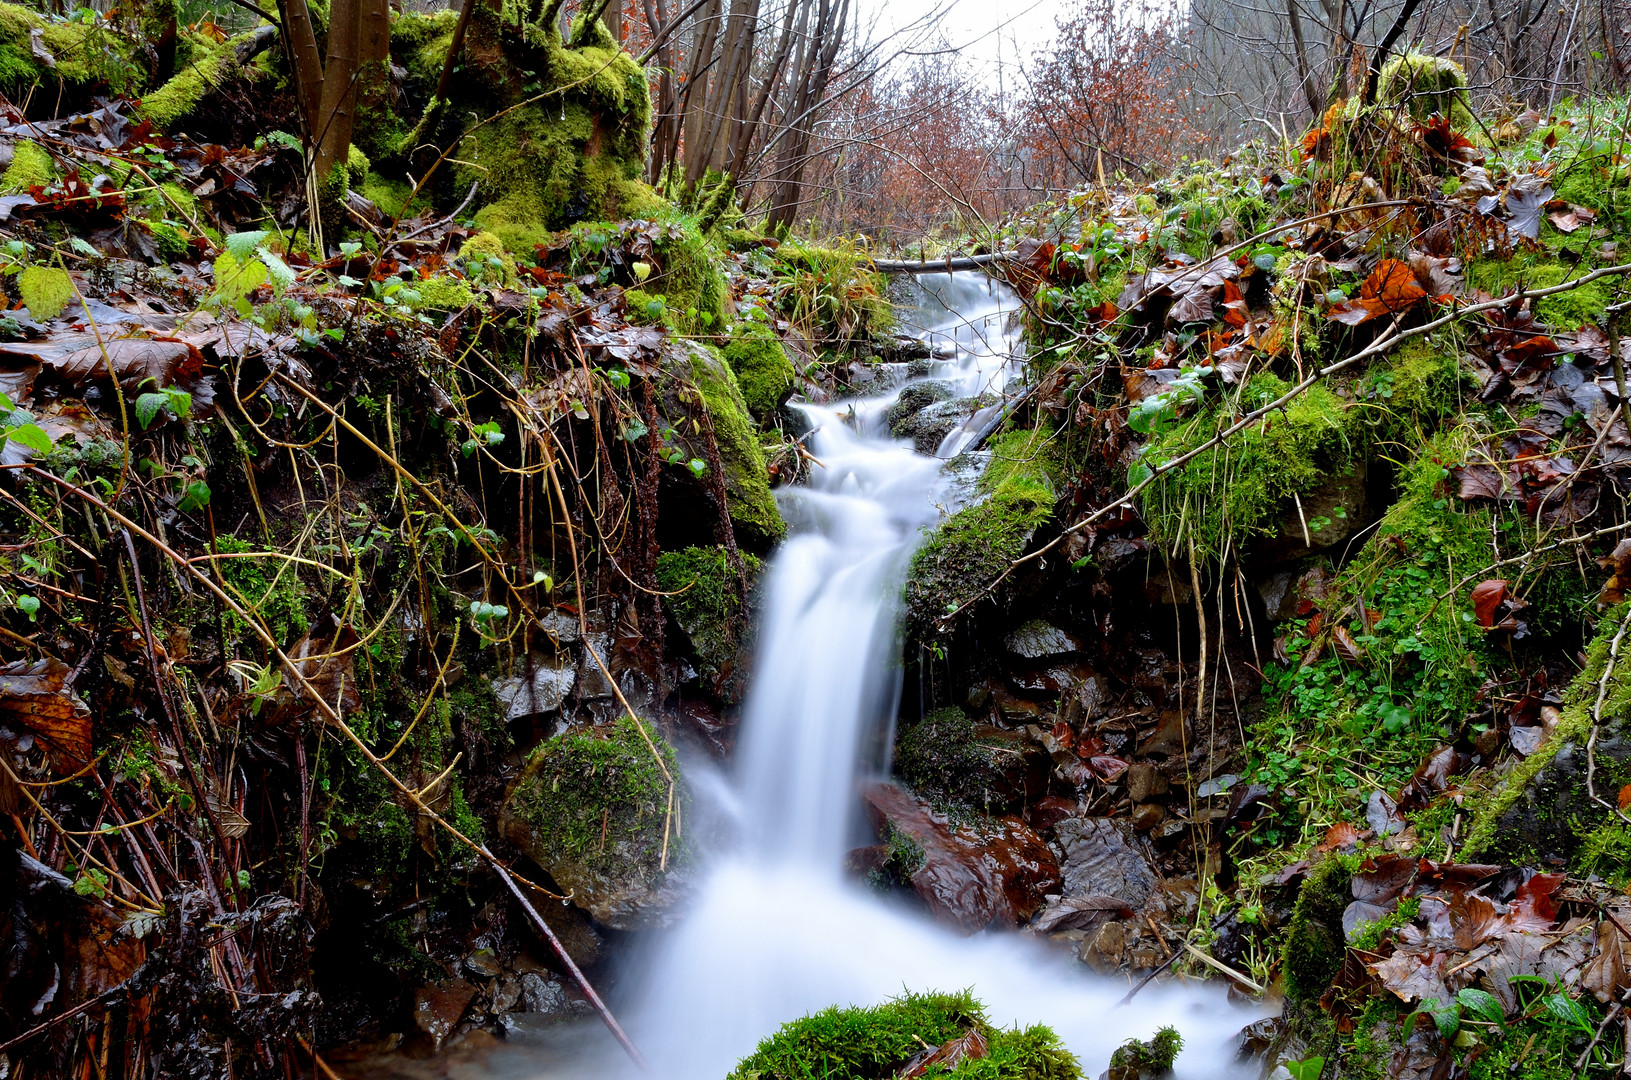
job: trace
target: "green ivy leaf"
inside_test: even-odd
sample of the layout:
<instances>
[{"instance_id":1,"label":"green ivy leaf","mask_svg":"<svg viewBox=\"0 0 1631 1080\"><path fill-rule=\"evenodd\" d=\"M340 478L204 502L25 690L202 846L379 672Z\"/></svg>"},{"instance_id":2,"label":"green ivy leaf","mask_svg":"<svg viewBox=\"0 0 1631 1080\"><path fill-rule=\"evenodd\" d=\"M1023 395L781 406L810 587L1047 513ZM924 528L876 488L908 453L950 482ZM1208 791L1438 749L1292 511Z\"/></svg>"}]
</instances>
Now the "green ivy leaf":
<instances>
[{"instance_id":1,"label":"green ivy leaf","mask_svg":"<svg viewBox=\"0 0 1631 1080\"><path fill-rule=\"evenodd\" d=\"M1468 987L1459 991L1455 997L1463 1009L1477 1018L1494 1024L1503 1030L1505 1029L1504 1011L1498 999L1488 992L1472 987Z\"/></svg>"},{"instance_id":2,"label":"green ivy leaf","mask_svg":"<svg viewBox=\"0 0 1631 1080\"><path fill-rule=\"evenodd\" d=\"M1128 469L1127 481L1129 488L1136 487L1153 477L1153 470L1143 462L1134 462Z\"/></svg>"},{"instance_id":3,"label":"green ivy leaf","mask_svg":"<svg viewBox=\"0 0 1631 1080\"><path fill-rule=\"evenodd\" d=\"M17 597L14 605L27 616L30 622L36 621L38 612L41 606L41 602L37 597L27 594L22 594Z\"/></svg>"}]
</instances>

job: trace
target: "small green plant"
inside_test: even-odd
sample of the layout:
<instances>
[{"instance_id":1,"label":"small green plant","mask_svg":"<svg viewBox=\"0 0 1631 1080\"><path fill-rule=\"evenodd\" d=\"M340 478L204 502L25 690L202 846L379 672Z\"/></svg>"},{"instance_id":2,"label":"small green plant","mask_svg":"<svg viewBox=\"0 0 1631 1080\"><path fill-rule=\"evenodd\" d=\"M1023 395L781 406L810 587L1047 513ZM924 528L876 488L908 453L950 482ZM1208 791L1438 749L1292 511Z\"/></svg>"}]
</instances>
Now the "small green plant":
<instances>
[{"instance_id":1,"label":"small green plant","mask_svg":"<svg viewBox=\"0 0 1631 1080\"><path fill-rule=\"evenodd\" d=\"M1299 1061L1286 1061L1282 1063L1291 1076L1292 1080L1319 1080L1325 1065L1325 1058L1321 1056L1312 1056Z\"/></svg>"}]
</instances>

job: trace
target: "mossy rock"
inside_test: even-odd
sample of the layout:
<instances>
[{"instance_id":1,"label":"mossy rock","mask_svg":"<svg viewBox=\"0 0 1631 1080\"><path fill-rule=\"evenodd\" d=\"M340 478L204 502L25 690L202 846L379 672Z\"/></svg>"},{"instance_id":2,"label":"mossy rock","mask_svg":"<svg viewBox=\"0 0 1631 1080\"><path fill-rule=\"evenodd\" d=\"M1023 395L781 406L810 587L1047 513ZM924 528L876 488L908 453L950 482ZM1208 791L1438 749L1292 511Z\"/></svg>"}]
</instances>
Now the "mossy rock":
<instances>
[{"instance_id":1,"label":"mossy rock","mask_svg":"<svg viewBox=\"0 0 1631 1080\"><path fill-rule=\"evenodd\" d=\"M749 552L739 554L749 579L744 583L736 583L727 552L721 547L693 547L662 553L657 562L657 585L665 594L664 607L688 641L702 673L722 700L732 704L740 701L745 687L745 672L739 662L745 650L747 625L744 590L751 590L763 563Z\"/></svg>"},{"instance_id":2,"label":"mossy rock","mask_svg":"<svg viewBox=\"0 0 1631 1080\"><path fill-rule=\"evenodd\" d=\"M741 542L754 549L765 550L785 533L785 525L769 488L767 466L749 410L731 368L714 348L693 342L684 342L689 378L699 392L713 430L724 471L729 516Z\"/></svg>"},{"instance_id":3,"label":"mossy rock","mask_svg":"<svg viewBox=\"0 0 1631 1080\"><path fill-rule=\"evenodd\" d=\"M1330 854L1310 871L1300 890L1281 950L1282 969L1288 996L1301 1000L1316 1000L1325 993L1343 962L1347 946L1342 924L1343 913L1351 901L1349 889L1353 869L1346 859Z\"/></svg>"},{"instance_id":4,"label":"mossy rock","mask_svg":"<svg viewBox=\"0 0 1631 1080\"><path fill-rule=\"evenodd\" d=\"M1029 798L1045 792L1051 764L1038 746L1016 733L980 727L957 707L937 709L916 720L904 721L898 726L895 743L895 772L917 793L939 808L961 807L995 813L1016 810Z\"/></svg>"},{"instance_id":5,"label":"mossy rock","mask_svg":"<svg viewBox=\"0 0 1631 1080\"><path fill-rule=\"evenodd\" d=\"M0 2L0 90L16 102L25 100L33 86L62 87L77 99L102 89L118 95L139 94L146 81L145 64L137 62L138 46L123 35L87 23L48 20L26 7ZM34 50L34 33L55 60L54 67L45 63ZM55 94L34 96L54 104Z\"/></svg>"},{"instance_id":6,"label":"mossy rock","mask_svg":"<svg viewBox=\"0 0 1631 1080\"><path fill-rule=\"evenodd\" d=\"M967 991L956 993L909 993L874 1007L833 1007L788 1023L764 1041L729 1074L728 1080L890 1080L912 1059L973 1033L987 1045L985 1055L966 1057L950 1070L930 1070L927 1075L986 1080L1079 1080L1082 1068L1051 1029L1041 1025L1005 1030L991 1026L980 1003Z\"/></svg>"},{"instance_id":7,"label":"mossy rock","mask_svg":"<svg viewBox=\"0 0 1631 1080\"><path fill-rule=\"evenodd\" d=\"M665 926L686 878L681 868L691 865L688 852L673 826L673 813L682 813L686 795L674 750L650 724L644 730L677 783L671 805L668 781L633 719L625 717L610 726L561 734L537 746L499 811L501 833L536 862L575 903L602 924L622 931Z\"/></svg>"},{"instance_id":8,"label":"mossy rock","mask_svg":"<svg viewBox=\"0 0 1631 1080\"><path fill-rule=\"evenodd\" d=\"M1177 1056L1181 1050L1183 1041L1178 1031L1170 1026L1161 1028L1149 1041L1128 1040L1112 1054L1107 1075L1108 1080L1156 1080L1171 1073Z\"/></svg>"},{"instance_id":9,"label":"mossy rock","mask_svg":"<svg viewBox=\"0 0 1631 1080\"><path fill-rule=\"evenodd\" d=\"M749 324L739 330L720 351L735 373L745 401L755 416L763 420L775 414L793 393L795 370L780 338L772 331Z\"/></svg>"},{"instance_id":10,"label":"mossy rock","mask_svg":"<svg viewBox=\"0 0 1631 1080\"><path fill-rule=\"evenodd\" d=\"M1465 859L1499 860L1521 865L1568 865L1580 873L1601 872L1605 855L1628 847L1623 824L1611 810L1621 788L1631 782L1631 652L1623 648L1608 675L1599 725L1591 756L1595 791L1609 806L1593 801L1587 782L1588 761L1585 747L1592 734L1592 713L1607 666L1613 639L1631 609L1622 604L1604 615L1598 633L1587 650L1587 663L1568 688L1557 725L1541 746L1503 779L1490 797L1480 801L1463 851Z\"/></svg>"},{"instance_id":11,"label":"mossy rock","mask_svg":"<svg viewBox=\"0 0 1631 1080\"><path fill-rule=\"evenodd\" d=\"M1464 69L1451 59L1410 51L1388 60L1382 67L1377 84L1377 101L1384 105L1395 105L1406 102L1410 115L1423 120L1434 113L1454 119L1470 118L1466 100L1467 77Z\"/></svg>"},{"instance_id":12,"label":"mossy rock","mask_svg":"<svg viewBox=\"0 0 1631 1080\"><path fill-rule=\"evenodd\" d=\"M947 613L947 606L982 591L1022 554L1035 532L1052 518L1055 500L1054 476L1060 469L1058 442L1051 427L1011 430L991 440L991 461L977 483L982 499L951 514L913 556L905 584L906 626L910 637L921 642L934 639L936 621Z\"/></svg>"}]
</instances>

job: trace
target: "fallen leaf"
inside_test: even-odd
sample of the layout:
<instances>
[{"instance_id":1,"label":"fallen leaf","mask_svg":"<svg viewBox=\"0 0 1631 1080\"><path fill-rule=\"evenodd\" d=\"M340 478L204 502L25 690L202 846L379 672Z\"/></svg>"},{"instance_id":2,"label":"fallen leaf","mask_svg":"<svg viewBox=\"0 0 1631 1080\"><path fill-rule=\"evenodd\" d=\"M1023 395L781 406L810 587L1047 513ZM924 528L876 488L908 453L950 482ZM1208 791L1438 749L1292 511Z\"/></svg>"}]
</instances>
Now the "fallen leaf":
<instances>
[{"instance_id":1,"label":"fallen leaf","mask_svg":"<svg viewBox=\"0 0 1631 1080\"><path fill-rule=\"evenodd\" d=\"M88 764L92 757L92 733L90 709L65 685L70 669L60 660L48 658L30 664L21 660L0 666L0 720L11 722L34 733L45 750L53 768L62 773L72 773Z\"/></svg>"},{"instance_id":2,"label":"fallen leaf","mask_svg":"<svg viewBox=\"0 0 1631 1080\"><path fill-rule=\"evenodd\" d=\"M1500 579L1492 579L1481 582L1473 588L1471 596L1473 603L1475 616L1479 625L1487 629L1495 627L1495 611L1506 595L1508 582Z\"/></svg>"},{"instance_id":3,"label":"fallen leaf","mask_svg":"<svg viewBox=\"0 0 1631 1080\"><path fill-rule=\"evenodd\" d=\"M1349 848L1356 845L1362 834L1356 825L1346 822L1339 822L1329 828L1322 842L1315 849L1325 852Z\"/></svg>"},{"instance_id":4,"label":"fallen leaf","mask_svg":"<svg viewBox=\"0 0 1631 1080\"><path fill-rule=\"evenodd\" d=\"M963 1035L931 1051L926 1051L910 1060L896 1075L898 1080L907 1080L924 1075L933 1067L937 1075L945 1075L961 1071L958 1067L961 1062L984 1058L988 1052L987 1039L976 1029L971 1029Z\"/></svg>"},{"instance_id":5,"label":"fallen leaf","mask_svg":"<svg viewBox=\"0 0 1631 1080\"><path fill-rule=\"evenodd\" d=\"M1560 232L1571 233L1594 222L1597 216L1595 212L1587 208L1571 204L1565 204L1563 208L1553 210L1547 215L1550 221Z\"/></svg>"},{"instance_id":6,"label":"fallen leaf","mask_svg":"<svg viewBox=\"0 0 1631 1080\"><path fill-rule=\"evenodd\" d=\"M1123 900L1112 896L1095 894L1082 897L1061 899L1051 903L1039 913L1026 929L1033 933L1049 933L1057 930L1088 929L1097 922L1113 914L1121 918L1130 918L1134 913Z\"/></svg>"}]
</instances>

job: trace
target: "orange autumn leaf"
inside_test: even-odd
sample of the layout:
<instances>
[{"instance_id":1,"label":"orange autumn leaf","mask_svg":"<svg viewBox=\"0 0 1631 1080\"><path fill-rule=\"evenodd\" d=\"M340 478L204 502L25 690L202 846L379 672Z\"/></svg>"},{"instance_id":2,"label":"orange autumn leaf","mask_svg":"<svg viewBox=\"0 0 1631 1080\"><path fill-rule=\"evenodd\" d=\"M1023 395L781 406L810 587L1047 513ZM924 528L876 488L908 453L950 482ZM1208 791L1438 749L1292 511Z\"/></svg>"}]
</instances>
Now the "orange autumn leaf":
<instances>
[{"instance_id":1,"label":"orange autumn leaf","mask_svg":"<svg viewBox=\"0 0 1631 1080\"><path fill-rule=\"evenodd\" d=\"M1631 783L1621 788L1618 797L1618 806L1621 812L1631 808Z\"/></svg>"},{"instance_id":2,"label":"orange autumn leaf","mask_svg":"<svg viewBox=\"0 0 1631 1080\"><path fill-rule=\"evenodd\" d=\"M1396 259L1382 259L1362 284L1358 298L1333 306L1328 313L1328 318L1348 325L1357 325L1374 318L1401 313L1428 295L1407 263Z\"/></svg>"},{"instance_id":3,"label":"orange autumn leaf","mask_svg":"<svg viewBox=\"0 0 1631 1080\"><path fill-rule=\"evenodd\" d=\"M71 773L87 765L92 758L92 728L89 708L65 685L70 669L60 660L48 658L31 665L21 660L0 666L0 721L33 733L58 772Z\"/></svg>"}]
</instances>

